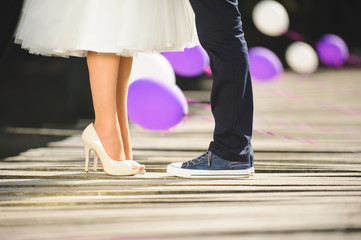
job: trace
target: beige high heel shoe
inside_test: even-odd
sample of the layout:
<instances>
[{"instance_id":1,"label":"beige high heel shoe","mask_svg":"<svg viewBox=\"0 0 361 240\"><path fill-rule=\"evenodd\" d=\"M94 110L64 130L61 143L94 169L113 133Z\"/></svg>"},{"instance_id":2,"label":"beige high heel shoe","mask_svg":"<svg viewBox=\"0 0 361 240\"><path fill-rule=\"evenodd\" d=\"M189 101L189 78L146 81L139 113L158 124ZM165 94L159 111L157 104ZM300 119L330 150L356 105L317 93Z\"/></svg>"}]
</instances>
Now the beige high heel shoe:
<instances>
[{"instance_id":1,"label":"beige high heel shoe","mask_svg":"<svg viewBox=\"0 0 361 240\"><path fill-rule=\"evenodd\" d=\"M85 172L88 172L90 153L92 149L94 152L94 161L93 170L96 171L98 158L99 158L103 168L104 172L109 175L117 176L121 176L134 175L139 173L139 168L131 163L131 161L124 160L122 161L117 161L110 158L106 152L93 126L93 123L90 123L85 129L82 134L82 140L84 145L85 153Z\"/></svg>"}]
</instances>

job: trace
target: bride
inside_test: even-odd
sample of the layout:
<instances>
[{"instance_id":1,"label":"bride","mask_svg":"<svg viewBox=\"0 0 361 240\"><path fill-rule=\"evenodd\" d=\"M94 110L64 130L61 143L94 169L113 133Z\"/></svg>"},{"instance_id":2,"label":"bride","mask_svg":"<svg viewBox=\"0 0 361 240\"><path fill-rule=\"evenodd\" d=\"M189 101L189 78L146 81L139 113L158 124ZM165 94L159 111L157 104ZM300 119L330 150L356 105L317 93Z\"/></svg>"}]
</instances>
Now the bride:
<instances>
[{"instance_id":1,"label":"bride","mask_svg":"<svg viewBox=\"0 0 361 240\"><path fill-rule=\"evenodd\" d=\"M26 0L22 12L15 35L15 42L19 44L30 53L51 56L67 57L72 56L87 58L91 90L95 115L95 121L87 126L82 135L85 151L85 171L88 171L90 151L94 151L94 159L95 167L99 157L102 164L104 172L109 175L133 175L145 172L145 166L139 164L133 160L132 150L127 117L127 94L132 65L132 57L142 53L147 53L178 50L193 46L198 42L194 25L194 14L188 0L50 0Z\"/></svg>"}]
</instances>

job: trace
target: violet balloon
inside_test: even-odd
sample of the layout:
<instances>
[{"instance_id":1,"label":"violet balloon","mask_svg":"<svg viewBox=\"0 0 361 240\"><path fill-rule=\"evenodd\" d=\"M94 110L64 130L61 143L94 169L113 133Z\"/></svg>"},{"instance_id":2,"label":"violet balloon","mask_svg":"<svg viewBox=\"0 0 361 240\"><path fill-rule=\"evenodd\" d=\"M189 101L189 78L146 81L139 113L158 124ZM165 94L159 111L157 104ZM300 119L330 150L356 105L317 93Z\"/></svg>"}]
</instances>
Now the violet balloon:
<instances>
[{"instance_id":1,"label":"violet balloon","mask_svg":"<svg viewBox=\"0 0 361 240\"><path fill-rule=\"evenodd\" d=\"M277 56L270 50L266 48L262 47L254 47L249 49L249 57L250 69L253 79L265 82L273 79L279 75L283 72L283 67L281 62Z\"/></svg>"},{"instance_id":2,"label":"violet balloon","mask_svg":"<svg viewBox=\"0 0 361 240\"><path fill-rule=\"evenodd\" d=\"M324 64L331 66L340 67L348 60L349 54L347 46L343 39L336 35L332 34L328 34L324 36L318 41L316 48L320 59Z\"/></svg>"},{"instance_id":3,"label":"violet balloon","mask_svg":"<svg viewBox=\"0 0 361 240\"><path fill-rule=\"evenodd\" d=\"M205 50L199 45L192 48L186 48L183 53L182 51L176 52L166 52L162 53L168 60L171 64L176 74L181 76L188 77L193 77L198 76L204 73L204 70L207 65L209 65L209 58Z\"/></svg>"},{"instance_id":4,"label":"violet balloon","mask_svg":"<svg viewBox=\"0 0 361 240\"><path fill-rule=\"evenodd\" d=\"M183 117L188 113L188 107L186 99L183 93L177 85L159 81L152 79L143 78L135 81L129 86L128 101L128 115L130 120L144 128L150 130L166 130L172 128L182 121Z\"/></svg>"}]
</instances>

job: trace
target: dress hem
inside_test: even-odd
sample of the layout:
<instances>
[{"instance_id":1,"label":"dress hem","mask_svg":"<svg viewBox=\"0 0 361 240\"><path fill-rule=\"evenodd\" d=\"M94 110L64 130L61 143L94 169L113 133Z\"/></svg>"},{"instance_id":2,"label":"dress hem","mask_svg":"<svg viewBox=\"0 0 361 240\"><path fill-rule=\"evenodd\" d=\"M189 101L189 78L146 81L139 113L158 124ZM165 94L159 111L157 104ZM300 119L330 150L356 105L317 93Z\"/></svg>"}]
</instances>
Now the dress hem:
<instances>
[{"instance_id":1,"label":"dress hem","mask_svg":"<svg viewBox=\"0 0 361 240\"><path fill-rule=\"evenodd\" d=\"M69 58L70 56L75 57L87 57L87 53L90 51L99 53L100 54L115 54L120 56L129 57L136 57L139 55L158 53L165 52L182 51L186 48L190 48L200 44L196 42L187 44L182 44L181 46L177 46L165 47L157 49L140 49L124 48L116 50L104 50L92 48L87 48L81 49L83 48L69 50L51 49L38 48L23 46L21 39L15 39L14 43L21 45L21 48L27 51L31 54L52 57L60 57Z\"/></svg>"}]
</instances>

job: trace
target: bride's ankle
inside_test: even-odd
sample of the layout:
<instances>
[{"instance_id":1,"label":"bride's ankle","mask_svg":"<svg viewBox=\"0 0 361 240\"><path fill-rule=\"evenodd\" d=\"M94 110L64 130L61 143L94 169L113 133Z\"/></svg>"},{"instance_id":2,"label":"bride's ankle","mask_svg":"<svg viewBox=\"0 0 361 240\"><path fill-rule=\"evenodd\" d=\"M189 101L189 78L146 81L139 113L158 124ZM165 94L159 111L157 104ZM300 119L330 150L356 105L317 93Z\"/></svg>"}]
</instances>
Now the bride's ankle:
<instances>
[{"instance_id":1,"label":"bride's ankle","mask_svg":"<svg viewBox=\"0 0 361 240\"><path fill-rule=\"evenodd\" d=\"M111 137L115 135L121 136L120 135L120 131L117 125L113 124L104 124L95 122L94 124L94 128L98 134L98 135L102 135L104 137Z\"/></svg>"}]
</instances>

